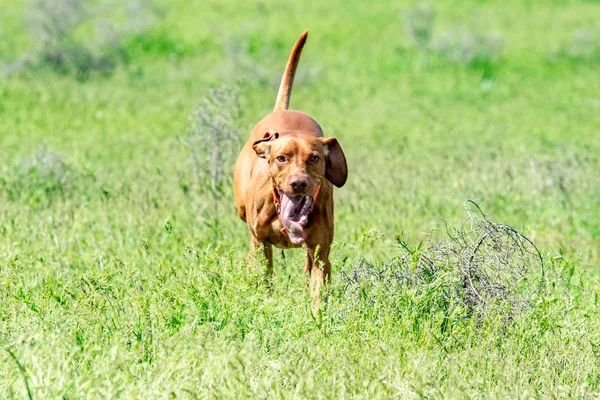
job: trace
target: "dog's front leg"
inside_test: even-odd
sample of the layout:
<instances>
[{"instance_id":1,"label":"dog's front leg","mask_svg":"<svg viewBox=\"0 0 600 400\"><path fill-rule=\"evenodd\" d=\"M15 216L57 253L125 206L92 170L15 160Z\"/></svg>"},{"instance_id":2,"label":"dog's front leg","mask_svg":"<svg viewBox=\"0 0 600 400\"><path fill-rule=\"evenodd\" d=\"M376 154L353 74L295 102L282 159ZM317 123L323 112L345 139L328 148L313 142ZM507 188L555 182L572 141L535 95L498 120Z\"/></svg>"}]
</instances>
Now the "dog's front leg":
<instances>
[{"instance_id":1,"label":"dog's front leg","mask_svg":"<svg viewBox=\"0 0 600 400\"><path fill-rule=\"evenodd\" d=\"M268 275L271 275L273 270L273 253L272 244L267 242L262 242L258 240L255 236L252 236L251 241L251 250L248 256L248 262L250 262L259 251L262 251L264 255L267 262L267 271Z\"/></svg>"},{"instance_id":2,"label":"dog's front leg","mask_svg":"<svg viewBox=\"0 0 600 400\"><path fill-rule=\"evenodd\" d=\"M331 277L331 266L328 258L330 250L330 246L318 246L315 248L307 248L305 271L310 277L309 285L312 302L313 313L316 314L321 303L320 293L321 287L330 281Z\"/></svg>"}]
</instances>

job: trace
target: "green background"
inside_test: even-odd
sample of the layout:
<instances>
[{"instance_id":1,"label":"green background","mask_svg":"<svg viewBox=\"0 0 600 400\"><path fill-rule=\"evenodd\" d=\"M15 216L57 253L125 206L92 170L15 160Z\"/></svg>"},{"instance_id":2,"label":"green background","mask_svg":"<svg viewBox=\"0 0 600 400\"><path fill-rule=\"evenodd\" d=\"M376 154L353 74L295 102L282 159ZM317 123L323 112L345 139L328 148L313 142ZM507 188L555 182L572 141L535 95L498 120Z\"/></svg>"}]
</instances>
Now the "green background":
<instances>
[{"instance_id":1,"label":"green background","mask_svg":"<svg viewBox=\"0 0 600 400\"><path fill-rule=\"evenodd\" d=\"M417 45L406 29L416 3L383 1L259 2L163 0L154 4L158 15L149 29L123 37L118 46L123 56L111 73L80 76L39 63L0 77L0 397L23 398L28 387L34 398L205 398L210 397L353 398L358 397L509 398L597 396L600 366L598 305L600 244L600 72L600 4L592 1L455 1L430 3L436 15L430 47ZM194 173L190 149L184 145L188 117L214 85L236 86L240 105L240 147L255 123L273 108L279 80L293 42L304 29L309 30L290 107L307 112L341 143L349 164L349 182L336 192L336 244L333 251L333 282L329 304L318 321L310 314L310 300L302 272L302 251L277 252L272 288L261 283L259 267L244 264L249 242L247 228L237 219L229 181L224 181L217 208L206 184ZM466 199L474 199L493 220L508 224L534 240L547 258L553 289L510 323L493 313L480 322L457 304L438 305L437 287L403 289L392 296L377 294L377 306L362 301L346 315L341 271L351 271L361 258L380 266L398 254L393 235L400 234L413 246L462 223ZM6 66L42 50L41 40L27 28L26 17L36 3L0 1L0 58ZM493 33L504 43L497 59L450 61L435 46L458 32ZM596 34L584 55L575 51L581 29ZM84 26L77 37L92 37Z\"/></svg>"}]
</instances>

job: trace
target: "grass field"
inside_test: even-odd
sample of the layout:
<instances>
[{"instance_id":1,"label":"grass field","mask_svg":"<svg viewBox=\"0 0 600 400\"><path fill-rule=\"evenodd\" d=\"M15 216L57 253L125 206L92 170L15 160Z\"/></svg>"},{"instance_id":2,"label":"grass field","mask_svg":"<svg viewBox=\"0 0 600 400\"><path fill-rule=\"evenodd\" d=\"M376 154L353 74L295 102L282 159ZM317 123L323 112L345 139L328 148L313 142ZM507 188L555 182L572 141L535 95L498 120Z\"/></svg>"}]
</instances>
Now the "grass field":
<instances>
[{"instance_id":1,"label":"grass field","mask_svg":"<svg viewBox=\"0 0 600 400\"><path fill-rule=\"evenodd\" d=\"M97 50L97 63L74 57L65 43L44 42L34 20L79 2L52 0L50 9L40 9L40 2L0 0L0 58L7 72L0 79L0 398L600 398L600 42L600 5L592 1L432 2L429 9L410 2L377 1L272 2L160 0L152 7L140 2L135 25L120 14L119 2L86 17L73 35L74 41L89 41L103 14L123 30L116 41ZM249 232L236 215L229 176L236 153L255 123L273 108L279 79L293 42L306 27L309 32L290 106L310 113L344 148L350 169L348 184L336 192L336 239L332 253L333 276L320 317L312 317L301 251L276 252L273 282L265 284L260 263L246 264ZM492 221L508 224L535 242L544 257L544 286L522 304L496 298L490 308L465 301L458 262L441 262L424 277L419 260L432 255L432 243L447 240L446 228L459 228L467 216L463 203L474 199ZM223 149L225 178L211 191L201 160L206 147L190 129L188 119L214 87L222 85L237 94L239 108L227 122L239 130L239 140ZM50 44L67 55L63 64L47 55ZM394 272L413 277L407 281L393 280ZM95 11L102 2L82 2Z\"/></svg>"}]
</instances>

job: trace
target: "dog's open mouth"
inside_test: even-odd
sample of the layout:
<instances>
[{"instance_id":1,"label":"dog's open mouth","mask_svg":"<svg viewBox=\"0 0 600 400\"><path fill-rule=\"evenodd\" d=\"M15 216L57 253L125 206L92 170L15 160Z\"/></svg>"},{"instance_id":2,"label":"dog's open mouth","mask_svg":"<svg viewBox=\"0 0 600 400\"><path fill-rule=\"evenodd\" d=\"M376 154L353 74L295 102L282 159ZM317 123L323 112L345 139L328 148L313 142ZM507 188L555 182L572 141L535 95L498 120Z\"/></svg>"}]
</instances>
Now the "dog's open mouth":
<instances>
[{"instance_id":1,"label":"dog's open mouth","mask_svg":"<svg viewBox=\"0 0 600 400\"><path fill-rule=\"evenodd\" d=\"M302 244L306 239L307 235L304 229L304 227L308 221L308 214L312 211L314 204L314 199L310 196L295 196L291 197L280 191L280 201L281 208L280 213L282 225L283 225L290 240L294 244Z\"/></svg>"}]
</instances>

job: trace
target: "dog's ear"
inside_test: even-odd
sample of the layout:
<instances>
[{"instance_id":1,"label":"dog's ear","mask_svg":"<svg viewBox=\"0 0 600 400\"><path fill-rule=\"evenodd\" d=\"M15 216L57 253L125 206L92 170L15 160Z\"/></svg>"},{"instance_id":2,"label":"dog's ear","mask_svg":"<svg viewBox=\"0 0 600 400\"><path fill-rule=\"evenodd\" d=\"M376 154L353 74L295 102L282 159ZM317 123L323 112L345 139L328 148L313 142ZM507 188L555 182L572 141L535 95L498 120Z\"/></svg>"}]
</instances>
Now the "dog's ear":
<instances>
[{"instance_id":1,"label":"dog's ear","mask_svg":"<svg viewBox=\"0 0 600 400\"><path fill-rule=\"evenodd\" d=\"M279 134L272 130L264 133L263 139L258 141L253 144L253 148L259 158L268 158L270 151L271 144L269 142L278 138Z\"/></svg>"},{"instance_id":2,"label":"dog's ear","mask_svg":"<svg viewBox=\"0 0 600 400\"><path fill-rule=\"evenodd\" d=\"M346 182L348 173L346 160L343 151L336 138L321 138L324 147L324 151L326 158L326 172L325 177L333 184L338 187L342 187Z\"/></svg>"}]
</instances>

